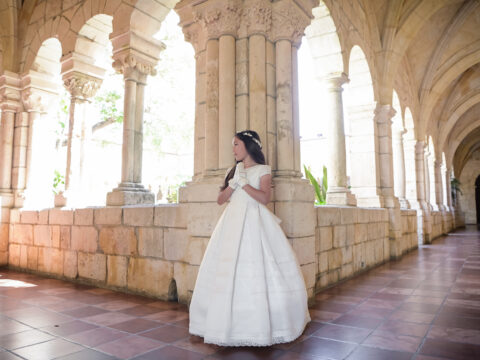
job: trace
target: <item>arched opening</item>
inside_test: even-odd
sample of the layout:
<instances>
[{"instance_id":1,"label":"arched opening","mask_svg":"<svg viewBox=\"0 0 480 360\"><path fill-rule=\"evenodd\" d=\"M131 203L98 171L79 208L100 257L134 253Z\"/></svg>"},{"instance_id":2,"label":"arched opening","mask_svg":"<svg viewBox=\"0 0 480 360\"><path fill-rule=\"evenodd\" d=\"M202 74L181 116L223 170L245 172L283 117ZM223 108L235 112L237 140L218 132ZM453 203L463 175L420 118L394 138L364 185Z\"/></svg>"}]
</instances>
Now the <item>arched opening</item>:
<instances>
[{"instance_id":1,"label":"arched opening","mask_svg":"<svg viewBox=\"0 0 480 360\"><path fill-rule=\"evenodd\" d=\"M404 141L404 135L406 132L402 116L402 108L396 91L394 89L393 94L393 99L392 103L393 107L396 112L392 120L392 145L393 159L394 181L394 194L398 199L402 208L409 208L408 202L406 199L406 183L405 164Z\"/></svg>"},{"instance_id":2,"label":"arched opening","mask_svg":"<svg viewBox=\"0 0 480 360\"><path fill-rule=\"evenodd\" d=\"M336 151L329 146L330 135L329 122L335 120L328 115L328 110L331 105L328 99L327 85L329 81L342 76L344 67L340 43L334 22L326 5L321 0L319 6L313 9L312 13L314 17L311 23L305 30L306 35L298 52L299 71L299 98L301 159L302 169L307 168L318 182L321 190L321 196L316 197L321 199L316 204L325 204L325 197L324 166L334 172L332 166L337 165L330 161L333 155L330 151Z\"/></svg>"},{"instance_id":3,"label":"arched opening","mask_svg":"<svg viewBox=\"0 0 480 360\"><path fill-rule=\"evenodd\" d=\"M378 192L379 176L376 152L377 145L375 124L373 120L374 116L375 104L371 73L364 53L359 46L354 46L350 51L349 74L350 83L345 87L346 127L349 130L350 136L346 138L349 145L349 168L347 168L347 173L350 177L351 190L356 195L358 206L371 207L381 207L382 205Z\"/></svg>"},{"instance_id":4,"label":"arched opening","mask_svg":"<svg viewBox=\"0 0 480 360\"><path fill-rule=\"evenodd\" d=\"M43 42L27 75L29 83L24 93L23 98L25 107L28 112L28 119L29 127L27 145L25 185L26 189L24 194L25 200L23 204L24 208L40 208L51 207L53 203L52 183L55 179L55 165L58 161L55 150L55 133L60 114L51 110L60 108L58 95L61 88L60 71L60 59L62 52L61 43L55 38L49 38Z\"/></svg>"},{"instance_id":5,"label":"arched opening","mask_svg":"<svg viewBox=\"0 0 480 360\"><path fill-rule=\"evenodd\" d=\"M412 208L418 208L417 184L417 180L415 158L415 150L416 142L413 116L409 107L406 107L404 113L405 132L404 139L405 168L406 198Z\"/></svg>"}]
</instances>

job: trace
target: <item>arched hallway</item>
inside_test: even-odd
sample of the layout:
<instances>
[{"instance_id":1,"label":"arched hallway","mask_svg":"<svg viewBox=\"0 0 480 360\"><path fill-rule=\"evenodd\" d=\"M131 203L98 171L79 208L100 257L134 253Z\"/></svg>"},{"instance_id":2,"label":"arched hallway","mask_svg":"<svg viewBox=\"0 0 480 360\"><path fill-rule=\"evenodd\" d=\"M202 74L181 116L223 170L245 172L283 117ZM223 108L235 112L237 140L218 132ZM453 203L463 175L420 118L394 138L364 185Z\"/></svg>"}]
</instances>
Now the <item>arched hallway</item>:
<instances>
[{"instance_id":1,"label":"arched hallway","mask_svg":"<svg viewBox=\"0 0 480 360\"><path fill-rule=\"evenodd\" d=\"M27 358L92 359L172 359L272 359L286 360L307 359L413 359L417 360L450 359L474 359L480 356L480 230L471 225L441 237L407 254L400 260L387 263L321 292L316 295L316 304L310 308L312 319L303 335L294 342L265 348L222 348L202 343L202 339L188 334L188 306L179 303L159 301L137 296L4 269L0 270L0 359L19 359L16 355Z\"/></svg>"}]
</instances>

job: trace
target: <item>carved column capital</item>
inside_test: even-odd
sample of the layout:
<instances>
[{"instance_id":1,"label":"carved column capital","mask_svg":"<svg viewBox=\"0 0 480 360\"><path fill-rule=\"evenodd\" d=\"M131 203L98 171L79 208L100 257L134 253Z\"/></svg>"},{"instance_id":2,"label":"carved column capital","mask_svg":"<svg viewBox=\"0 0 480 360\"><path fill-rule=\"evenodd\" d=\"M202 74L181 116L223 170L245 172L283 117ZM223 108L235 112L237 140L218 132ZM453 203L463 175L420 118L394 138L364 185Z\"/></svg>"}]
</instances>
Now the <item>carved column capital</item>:
<instances>
[{"instance_id":1,"label":"carved column capital","mask_svg":"<svg viewBox=\"0 0 480 360\"><path fill-rule=\"evenodd\" d=\"M312 8L311 7L307 9L300 6L297 2L289 0L282 0L284 1L279 1L272 4L272 27L270 36L273 41L283 40L287 40L291 41L293 45L298 47L304 34L305 28L310 24L313 17L311 13Z\"/></svg>"},{"instance_id":2,"label":"carved column capital","mask_svg":"<svg viewBox=\"0 0 480 360\"><path fill-rule=\"evenodd\" d=\"M388 123L392 124L392 118L396 115L396 111L392 106L388 104L386 105L382 105L377 103L374 113L375 115L375 122L378 124Z\"/></svg>"},{"instance_id":3,"label":"carved column capital","mask_svg":"<svg viewBox=\"0 0 480 360\"><path fill-rule=\"evenodd\" d=\"M28 88L22 91L22 100L24 107L27 112L44 112L47 107L48 99L47 100L48 94L40 90L32 88Z\"/></svg>"},{"instance_id":4,"label":"carved column capital","mask_svg":"<svg viewBox=\"0 0 480 360\"><path fill-rule=\"evenodd\" d=\"M349 82L349 78L346 74L342 72L343 73L333 73L321 78L321 81L327 85L327 89L330 91L334 91L339 92L343 91L343 87L342 89L343 84L344 84Z\"/></svg>"},{"instance_id":5,"label":"carved column capital","mask_svg":"<svg viewBox=\"0 0 480 360\"><path fill-rule=\"evenodd\" d=\"M242 12L241 1L237 0L230 0L226 1L218 1L210 2L206 5L194 10L194 21L201 23L207 34L207 39L211 39L218 38L223 35L231 35L235 37L237 36L237 31L239 27Z\"/></svg>"},{"instance_id":6,"label":"carved column capital","mask_svg":"<svg viewBox=\"0 0 480 360\"><path fill-rule=\"evenodd\" d=\"M64 85L67 90L71 94L72 98L79 98L88 99L93 97L101 86L102 80L91 76L76 72L74 73L70 73L68 77L64 78Z\"/></svg>"},{"instance_id":7,"label":"carved column capital","mask_svg":"<svg viewBox=\"0 0 480 360\"><path fill-rule=\"evenodd\" d=\"M146 76L150 75L155 77L156 73L155 64L146 61L132 52L127 54L116 58L112 65L117 72L123 74L125 78L129 78L134 80L138 82L146 82Z\"/></svg>"},{"instance_id":8,"label":"carved column capital","mask_svg":"<svg viewBox=\"0 0 480 360\"><path fill-rule=\"evenodd\" d=\"M14 73L6 72L0 77L0 106L3 111L8 111L17 112L21 107L20 79L18 75Z\"/></svg>"}]
</instances>

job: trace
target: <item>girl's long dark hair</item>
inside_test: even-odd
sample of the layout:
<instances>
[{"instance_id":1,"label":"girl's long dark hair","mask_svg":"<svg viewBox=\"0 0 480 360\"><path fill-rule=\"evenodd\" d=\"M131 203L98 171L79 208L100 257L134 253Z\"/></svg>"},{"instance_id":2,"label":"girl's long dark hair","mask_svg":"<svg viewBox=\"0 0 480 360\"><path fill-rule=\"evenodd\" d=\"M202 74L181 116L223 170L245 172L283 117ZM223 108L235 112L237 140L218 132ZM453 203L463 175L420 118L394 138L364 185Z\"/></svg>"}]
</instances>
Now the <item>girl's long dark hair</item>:
<instances>
[{"instance_id":1,"label":"girl's long dark hair","mask_svg":"<svg viewBox=\"0 0 480 360\"><path fill-rule=\"evenodd\" d=\"M252 130L244 130L235 134L235 137L239 139L244 142L245 146L247 152L254 161L258 164L265 164L265 157L261 149L261 148L253 138L256 138L259 142L261 141L258 133ZM232 168L226 177L223 185L220 190L224 190L228 185L229 180L234 176L236 168L237 163ZM252 136L244 135L249 132Z\"/></svg>"}]
</instances>

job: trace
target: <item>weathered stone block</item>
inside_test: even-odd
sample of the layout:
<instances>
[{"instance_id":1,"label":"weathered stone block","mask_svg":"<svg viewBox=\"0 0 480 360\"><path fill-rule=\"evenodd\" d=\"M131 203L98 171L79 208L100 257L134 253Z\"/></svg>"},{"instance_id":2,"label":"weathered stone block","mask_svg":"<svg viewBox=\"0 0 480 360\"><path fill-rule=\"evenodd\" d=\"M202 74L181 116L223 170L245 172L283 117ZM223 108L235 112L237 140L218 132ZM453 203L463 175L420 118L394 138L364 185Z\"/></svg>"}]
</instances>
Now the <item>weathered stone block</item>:
<instances>
[{"instance_id":1,"label":"weathered stone block","mask_svg":"<svg viewBox=\"0 0 480 360\"><path fill-rule=\"evenodd\" d=\"M319 254L319 273L322 273L328 270L328 252L323 252Z\"/></svg>"},{"instance_id":2,"label":"weathered stone block","mask_svg":"<svg viewBox=\"0 0 480 360\"><path fill-rule=\"evenodd\" d=\"M135 234L134 227L117 226L115 227L103 227L100 231L100 246L105 254L114 255L136 255L137 241Z\"/></svg>"},{"instance_id":3,"label":"weathered stone block","mask_svg":"<svg viewBox=\"0 0 480 360\"><path fill-rule=\"evenodd\" d=\"M375 242L373 241L369 241L365 243L366 259L366 265L369 266L373 266L375 263Z\"/></svg>"},{"instance_id":4,"label":"weathered stone block","mask_svg":"<svg viewBox=\"0 0 480 360\"><path fill-rule=\"evenodd\" d=\"M215 203L189 203L188 206L188 228L190 235L195 236L206 237L210 237L212 233L214 228L218 221L226 205L219 206Z\"/></svg>"},{"instance_id":5,"label":"weathered stone block","mask_svg":"<svg viewBox=\"0 0 480 360\"><path fill-rule=\"evenodd\" d=\"M328 250L330 250L333 246L333 234L332 227L327 226L325 227L321 227L318 229L320 250L322 252Z\"/></svg>"},{"instance_id":6,"label":"weathered stone block","mask_svg":"<svg viewBox=\"0 0 480 360\"><path fill-rule=\"evenodd\" d=\"M342 207L340 208L341 218L341 224L345 225L352 224L356 223L358 218L357 213L357 208L355 207Z\"/></svg>"},{"instance_id":7,"label":"weathered stone block","mask_svg":"<svg viewBox=\"0 0 480 360\"><path fill-rule=\"evenodd\" d=\"M366 248L365 243L362 243L354 245L353 250L353 257L354 271L358 271L366 267Z\"/></svg>"},{"instance_id":8,"label":"weathered stone block","mask_svg":"<svg viewBox=\"0 0 480 360\"><path fill-rule=\"evenodd\" d=\"M1 224L0 225L0 251L4 252L8 251L9 237L9 224L3 223Z\"/></svg>"},{"instance_id":9,"label":"weathered stone block","mask_svg":"<svg viewBox=\"0 0 480 360\"><path fill-rule=\"evenodd\" d=\"M329 206L322 206L316 208L317 216L317 225L321 227L325 226L329 226L336 225L341 223L341 216L340 209L339 207Z\"/></svg>"},{"instance_id":10,"label":"weathered stone block","mask_svg":"<svg viewBox=\"0 0 480 360\"><path fill-rule=\"evenodd\" d=\"M77 225L93 225L94 209L92 208L87 208L83 209L76 209L74 215L74 224Z\"/></svg>"},{"instance_id":11,"label":"weathered stone block","mask_svg":"<svg viewBox=\"0 0 480 360\"><path fill-rule=\"evenodd\" d=\"M312 236L310 237L293 238L293 248L295 252L300 265L307 264L315 262L315 237Z\"/></svg>"},{"instance_id":12,"label":"weathered stone block","mask_svg":"<svg viewBox=\"0 0 480 360\"><path fill-rule=\"evenodd\" d=\"M9 212L10 213L9 220L11 224L15 224L20 223L20 210L18 209L10 209ZM5 210L5 208L1 208L2 213L2 215ZM3 218L2 221L3 223Z\"/></svg>"},{"instance_id":13,"label":"weathered stone block","mask_svg":"<svg viewBox=\"0 0 480 360\"><path fill-rule=\"evenodd\" d=\"M154 208L154 225L157 226L168 227L185 228L187 227L188 211L188 204L166 204L164 205L159 205Z\"/></svg>"},{"instance_id":14,"label":"weathered stone block","mask_svg":"<svg viewBox=\"0 0 480 360\"><path fill-rule=\"evenodd\" d=\"M145 258L138 258L130 257L129 262L127 280L128 289L164 299L168 299L168 291L173 275L173 264L169 261Z\"/></svg>"},{"instance_id":15,"label":"weathered stone block","mask_svg":"<svg viewBox=\"0 0 480 360\"><path fill-rule=\"evenodd\" d=\"M20 245L16 244L10 244L9 247L9 265L19 267L20 263Z\"/></svg>"},{"instance_id":16,"label":"weathered stone block","mask_svg":"<svg viewBox=\"0 0 480 360\"><path fill-rule=\"evenodd\" d=\"M49 224L66 225L72 225L73 223L73 210L54 209L50 209L49 212Z\"/></svg>"},{"instance_id":17,"label":"weathered stone block","mask_svg":"<svg viewBox=\"0 0 480 360\"><path fill-rule=\"evenodd\" d=\"M355 243L355 226L354 224L350 224L346 226L346 245L351 245Z\"/></svg>"},{"instance_id":18,"label":"weathered stone block","mask_svg":"<svg viewBox=\"0 0 480 360\"><path fill-rule=\"evenodd\" d=\"M37 270L38 266L38 248L37 248L33 246L29 246L27 250L27 268L31 270Z\"/></svg>"},{"instance_id":19,"label":"weathered stone block","mask_svg":"<svg viewBox=\"0 0 480 360\"><path fill-rule=\"evenodd\" d=\"M34 235L34 239L33 243L35 246L52 247L52 235L51 230L52 226L48 225L35 225L33 228Z\"/></svg>"},{"instance_id":20,"label":"weathered stone block","mask_svg":"<svg viewBox=\"0 0 480 360\"><path fill-rule=\"evenodd\" d=\"M164 230L164 253L165 259L170 260L177 260L186 261L186 256L188 247L189 239L188 232L184 229L168 228Z\"/></svg>"},{"instance_id":21,"label":"weathered stone block","mask_svg":"<svg viewBox=\"0 0 480 360\"><path fill-rule=\"evenodd\" d=\"M110 254L107 258L107 284L111 286L120 287L126 287L127 285L128 257L124 256L110 256Z\"/></svg>"},{"instance_id":22,"label":"weathered stone block","mask_svg":"<svg viewBox=\"0 0 480 360\"><path fill-rule=\"evenodd\" d=\"M57 249L51 248L47 248L40 247L38 250L38 271L58 275L63 275L63 263L64 265L63 251Z\"/></svg>"},{"instance_id":23,"label":"weathered stone block","mask_svg":"<svg viewBox=\"0 0 480 360\"><path fill-rule=\"evenodd\" d=\"M45 210L40 210L38 213L38 224L48 224L49 220L49 209L43 209Z\"/></svg>"},{"instance_id":24,"label":"weathered stone block","mask_svg":"<svg viewBox=\"0 0 480 360\"><path fill-rule=\"evenodd\" d=\"M329 271L338 268L342 265L342 250L340 249L333 249L329 251L328 252L328 267Z\"/></svg>"},{"instance_id":25,"label":"weathered stone block","mask_svg":"<svg viewBox=\"0 0 480 360\"><path fill-rule=\"evenodd\" d=\"M353 275L353 264L351 263L343 265L340 271L340 279L345 279Z\"/></svg>"},{"instance_id":26,"label":"weathered stone block","mask_svg":"<svg viewBox=\"0 0 480 360\"><path fill-rule=\"evenodd\" d=\"M357 219L358 223L363 224L365 224L369 222L370 217L369 210L367 209L363 209L359 208L357 212Z\"/></svg>"},{"instance_id":27,"label":"weathered stone block","mask_svg":"<svg viewBox=\"0 0 480 360\"><path fill-rule=\"evenodd\" d=\"M8 251L0 251L0 266L8 265L8 261L9 255Z\"/></svg>"},{"instance_id":28,"label":"weathered stone block","mask_svg":"<svg viewBox=\"0 0 480 360\"><path fill-rule=\"evenodd\" d=\"M305 264L300 266L304 279L307 290L315 286L315 277L316 273L315 272L316 264L314 263L308 263L310 264Z\"/></svg>"},{"instance_id":29,"label":"weathered stone block","mask_svg":"<svg viewBox=\"0 0 480 360\"><path fill-rule=\"evenodd\" d=\"M182 302L186 301L188 294L188 285L189 269L192 265L187 264L179 262L174 262L174 278L176 283L178 299L181 303Z\"/></svg>"},{"instance_id":30,"label":"weathered stone block","mask_svg":"<svg viewBox=\"0 0 480 360\"><path fill-rule=\"evenodd\" d=\"M138 229L138 247L139 255L144 256L163 258L164 255L163 250L164 247L163 228L153 228L155 227L148 228L142 227Z\"/></svg>"},{"instance_id":31,"label":"weathered stone block","mask_svg":"<svg viewBox=\"0 0 480 360\"><path fill-rule=\"evenodd\" d=\"M354 235L355 240L355 244L357 244L363 242L367 240L368 232L368 226L369 225L361 223L363 224L356 224L354 225L355 229L355 237Z\"/></svg>"},{"instance_id":32,"label":"weathered stone block","mask_svg":"<svg viewBox=\"0 0 480 360\"><path fill-rule=\"evenodd\" d=\"M124 207L123 212L123 224L127 225L136 226L153 226L153 220L154 206L130 206L128 207Z\"/></svg>"},{"instance_id":33,"label":"weathered stone block","mask_svg":"<svg viewBox=\"0 0 480 360\"><path fill-rule=\"evenodd\" d=\"M120 225L122 222L122 208L118 207L107 207L103 208L94 209L94 223L100 225Z\"/></svg>"},{"instance_id":34,"label":"weathered stone block","mask_svg":"<svg viewBox=\"0 0 480 360\"><path fill-rule=\"evenodd\" d=\"M353 246L348 246L341 248L342 252L342 264L344 264L351 263L353 260Z\"/></svg>"},{"instance_id":35,"label":"weathered stone block","mask_svg":"<svg viewBox=\"0 0 480 360\"><path fill-rule=\"evenodd\" d=\"M71 247L71 227L69 226L60 226L59 228L59 232L60 248L65 249L70 249Z\"/></svg>"},{"instance_id":36,"label":"weathered stone block","mask_svg":"<svg viewBox=\"0 0 480 360\"><path fill-rule=\"evenodd\" d=\"M17 223L13 225L13 235L10 239L10 243L11 242L28 245L32 245L33 243L33 225L27 224L21 224Z\"/></svg>"},{"instance_id":37,"label":"weathered stone block","mask_svg":"<svg viewBox=\"0 0 480 360\"><path fill-rule=\"evenodd\" d=\"M27 254L28 248L28 246L26 245L21 245L20 248L20 267L24 269L26 269L28 264L28 258L27 260L28 252Z\"/></svg>"},{"instance_id":38,"label":"weathered stone block","mask_svg":"<svg viewBox=\"0 0 480 360\"><path fill-rule=\"evenodd\" d=\"M334 270L329 272L328 275L328 285L336 284L339 280L339 273L341 269L337 269L339 270Z\"/></svg>"},{"instance_id":39,"label":"weathered stone block","mask_svg":"<svg viewBox=\"0 0 480 360\"><path fill-rule=\"evenodd\" d=\"M98 233L96 228L92 226L72 226L71 241L71 249L80 251L87 252L95 253L98 248Z\"/></svg>"},{"instance_id":40,"label":"weathered stone block","mask_svg":"<svg viewBox=\"0 0 480 360\"><path fill-rule=\"evenodd\" d=\"M338 225L333 227L333 247L336 248L344 247L346 243L346 226L342 225Z\"/></svg>"},{"instance_id":41,"label":"weathered stone block","mask_svg":"<svg viewBox=\"0 0 480 360\"><path fill-rule=\"evenodd\" d=\"M38 222L38 211L34 211L32 210L30 211L26 210L22 210L24 211L20 211L20 222L24 224L37 224Z\"/></svg>"},{"instance_id":42,"label":"weathered stone block","mask_svg":"<svg viewBox=\"0 0 480 360\"><path fill-rule=\"evenodd\" d=\"M102 254L95 254L80 252L78 252L78 275L83 278L104 282L106 279L106 255ZM143 276L151 276L151 274L143 274Z\"/></svg>"},{"instance_id":43,"label":"weathered stone block","mask_svg":"<svg viewBox=\"0 0 480 360\"><path fill-rule=\"evenodd\" d=\"M10 217L11 211L12 209L5 207L1 207L0 210L0 223L11 223Z\"/></svg>"},{"instance_id":44,"label":"weathered stone block","mask_svg":"<svg viewBox=\"0 0 480 360\"><path fill-rule=\"evenodd\" d=\"M282 221L280 224L287 237L293 238L297 237L314 236L316 224L315 213L315 209L312 203L288 202L279 202L275 204L275 213Z\"/></svg>"},{"instance_id":45,"label":"weathered stone block","mask_svg":"<svg viewBox=\"0 0 480 360\"><path fill-rule=\"evenodd\" d=\"M209 241L209 237L190 237L188 240L187 250L187 254L184 260L190 264L196 265L200 265L204 255L207 246Z\"/></svg>"},{"instance_id":46,"label":"weathered stone block","mask_svg":"<svg viewBox=\"0 0 480 360\"><path fill-rule=\"evenodd\" d=\"M64 275L65 277L73 279L77 277L78 273L78 267L77 252L75 251L70 251L66 250L68 251L64 251Z\"/></svg>"}]
</instances>

